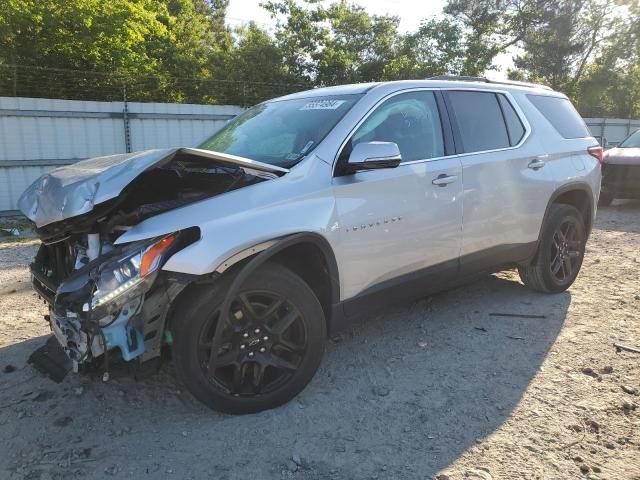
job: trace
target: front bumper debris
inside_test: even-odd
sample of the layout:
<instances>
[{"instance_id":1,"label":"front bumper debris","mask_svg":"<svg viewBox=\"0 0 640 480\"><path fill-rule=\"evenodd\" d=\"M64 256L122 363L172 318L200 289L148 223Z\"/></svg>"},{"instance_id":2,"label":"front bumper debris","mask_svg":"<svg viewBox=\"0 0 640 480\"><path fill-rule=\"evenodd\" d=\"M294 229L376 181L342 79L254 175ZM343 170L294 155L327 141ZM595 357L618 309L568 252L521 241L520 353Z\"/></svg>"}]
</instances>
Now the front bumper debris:
<instances>
[{"instance_id":1,"label":"front bumper debris","mask_svg":"<svg viewBox=\"0 0 640 480\"><path fill-rule=\"evenodd\" d=\"M33 352L28 359L28 363L42 373L46 375L57 383L60 383L73 368L73 363L55 337L50 337L45 344Z\"/></svg>"},{"instance_id":2,"label":"front bumper debris","mask_svg":"<svg viewBox=\"0 0 640 480\"><path fill-rule=\"evenodd\" d=\"M54 381L60 382L70 370L78 371L80 365L92 363L96 366L102 365L108 379L109 356L118 350L123 361L130 362L134 361L137 366L147 361L159 358L164 339L164 332L172 302L185 287L193 281L192 276L174 275L162 272L146 293L129 300L119 312L114 320L106 326L101 327L91 319L87 312L73 312L60 307L60 295L54 295L50 307L50 314L45 316L53 333L47 344L34 352L29 361L40 371L51 377ZM34 276L34 284L38 281Z\"/></svg>"}]
</instances>

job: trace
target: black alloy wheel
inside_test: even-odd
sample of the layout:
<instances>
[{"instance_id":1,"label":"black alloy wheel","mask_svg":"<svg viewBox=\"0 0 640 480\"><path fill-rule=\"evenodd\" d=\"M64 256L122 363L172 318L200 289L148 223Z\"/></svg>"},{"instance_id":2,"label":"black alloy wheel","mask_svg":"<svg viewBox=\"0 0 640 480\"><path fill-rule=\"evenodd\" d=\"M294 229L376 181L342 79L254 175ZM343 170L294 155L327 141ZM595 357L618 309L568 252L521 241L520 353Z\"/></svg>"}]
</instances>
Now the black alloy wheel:
<instances>
[{"instance_id":1,"label":"black alloy wheel","mask_svg":"<svg viewBox=\"0 0 640 480\"><path fill-rule=\"evenodd\" d=\"M574 278L574 272L576 272L581 262L582 252L582 245L583 239L579 237L581 231L576 218L567 218L557 229L554 234L551 247L550 264L551 274L557 279L558 283L564 283Z\"/></svg>"},{"instance_id":2,"label":"black alloy wheel","mask_svg":"<svg viewBox=\"0 0 640 480\"><path fill-rule=\"evenodd\" d=\"M518 271L524 284L534 290L547 293L560 293L570 287L577 277L583 261L587 237L587 230L585 226L583 215L574 206L565 204L555 204L550 207L547 217L543 224L537 251L533 260L528 264L519 266Z\"/></svg>"},{"instance_id":3,"label":"black alloy wheel","mask_svg":"<svg viewBox=\"0 0 640 480\"><path fill-rule=\"evenodd\" d=\"M197 399L216 410L237 414L257 412L282 405L297 395L313 377L320 364L326 339L326 324L323 310L318 299L308 285L292 271L276 263L267 263L251 274L231 301L228 314L214 347L214 338L222 317L221 310L234 275L229 273L211 284L194 285L173 312L169 327L174 337L172 349L177 376Z\"/></svg>"},{"instance_id":4,"label":"black alloy wheel","mask_svg":"<svg viewBox=\"0 0 640 480\"><path fill-rule=\"evenodd\" d=\"M261 395L271 393L286 384L300 367L307 344L307 331L299 310L277 291L244 291L232 302L229 320L222 333L222 342L216 356L211 355L212 342L220 317L219 309L203 326L198 344L200 366L206 378L216 386L233 395Z\"/></svg>"}]
</instances>

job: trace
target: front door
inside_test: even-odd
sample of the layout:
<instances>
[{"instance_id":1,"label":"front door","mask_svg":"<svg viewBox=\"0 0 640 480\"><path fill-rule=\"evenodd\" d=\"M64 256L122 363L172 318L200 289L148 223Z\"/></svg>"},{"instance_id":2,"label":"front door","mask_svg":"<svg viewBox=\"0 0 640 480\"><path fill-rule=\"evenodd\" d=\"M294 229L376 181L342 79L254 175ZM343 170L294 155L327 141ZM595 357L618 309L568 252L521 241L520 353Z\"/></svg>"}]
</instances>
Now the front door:
<instances>
[{"instance_id":1,"label":"front door","mask_svg":"<svg viewBox=\"0 0 640 480\"><path fill-rule=\"evenodd\" d=\"M434 93L428 90L418 90L393 95L379 105L368 115L345 145L339 161L345 161L353 145L361 142L384 141L398 144L403 160L399 167L380 170L363 171L334 178L334 191L340 231L338 248L336 253L341 270L342 286L341 296L343 300L366 295L437 270L444 274L455 275L460 247L462 219L462 177L460 160L445 157L442 125Z\"/></svg>"}]
</instances>

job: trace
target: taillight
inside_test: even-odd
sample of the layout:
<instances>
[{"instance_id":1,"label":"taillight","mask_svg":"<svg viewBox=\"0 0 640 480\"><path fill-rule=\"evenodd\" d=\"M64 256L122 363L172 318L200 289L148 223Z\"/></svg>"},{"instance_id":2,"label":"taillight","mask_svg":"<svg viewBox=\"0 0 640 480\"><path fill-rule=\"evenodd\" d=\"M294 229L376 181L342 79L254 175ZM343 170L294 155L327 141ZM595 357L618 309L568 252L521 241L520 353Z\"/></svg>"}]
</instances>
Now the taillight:
<instances>
[{"instance_id":1,"label":"taillight","mask_svg":"<svg viewBox=\"0 0 640 480\"><path fill-rule=\"evenodd\" d=\"M589 147L587 150L588 154L594 157L601 163L603 163L603 150L602 146L592 146L594 147Z\"/></svg>"}]
</instances>

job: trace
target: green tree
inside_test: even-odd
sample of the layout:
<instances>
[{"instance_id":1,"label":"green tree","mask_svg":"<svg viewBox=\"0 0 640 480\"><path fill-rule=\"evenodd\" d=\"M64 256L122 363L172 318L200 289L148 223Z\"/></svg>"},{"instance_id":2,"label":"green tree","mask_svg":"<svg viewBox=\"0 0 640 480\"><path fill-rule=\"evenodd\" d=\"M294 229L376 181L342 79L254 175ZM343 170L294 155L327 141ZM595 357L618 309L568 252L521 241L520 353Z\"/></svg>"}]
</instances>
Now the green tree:
<instances>
[{"instance_id":1,"label":"green tree","mask_svg":"<svg viewBox=\"0 0 640 480\"><path fill-rule=\"evenodd\" d=\"M580 112L585 116L635 118L640 117L640 7L637 1L622 3L618 10L618 16L615 29L600 49L595 59L587 63L582 74L576 82L573 94L573 99Z\"/></svg>"},{"instance_id":2,"label":"green tree","mask_svg":"<svg viewBox=\"0 0 640 480\"><path fill-rule=\"evenodd\" d=\"M324 43L319 51L313 52L312 57L316 62L316 82L321 85L333 85L343 83L378 81L382 79L385 67L394 57L397 45L399 17L369 15L363 7L343 1L331 4L323 13L328 24L328 30L324 36Z\"/></svg>"},{"instance_id":3,"label":"green tree","mask_svg":"<svg viewBox=\"0 0 640 480\"><path fill-rule=\"evenodd\" d=\"M311 87L310 83L305 82L289 72L287 64L283 62L283 53L272 37L253 22L242 28L237 29L235 33L237 40L235 45L226 58L223 69L224 73L215 77L221 82L215 84L220 98L226 103L230 104L251 105L267 99Z\"/></svg>"},{"instance_id":4,"label":"green tree","mask_svg":"<svg viewBox=\"0 0 640 480\"><path fill-rule=\"evenodd\" d=\"M515 58L515 66L522 71L524 77L530 80L547 84L552 87L572 94L591 61L600 53L602 48L613 35L618 24L618 17L614 15L612 2L606 0L547 0L541 11L540 22L525 33L521 46L524 52Z\"/></svg>"},{"instance_id":5,"label":"green tree","mask_svg":"<svg viewBox=\"0 0 640 480\"><path fill-rule=\"evenodd\" d=\"M215 41L210 30L211 19L202 11L203 5L191 0L76 0L72 2L64 0L3 0L3 7L0 11L0 31L3 41L0 45L0 64L20 65L22 69L15 69L19 79L11 81L21 95L102 99L122 99L122 84L128 81L130 94L139 99L152 99L161 98L183 101L199 98L190 79L207 74L215 49ZM46 74L23 67L44 67L56 69ZM88 73L70 72L66 70L92 72Z\"/></svg>"},{"instance_id":6,"label":"green tree","mask_svg":"<svg viewBox=\"0 0 640 480\"><path fill-rule=\"evenodd\" d=\"M464 73L465 50L464 45L464 36L461 25L447 18L439 20L434 19L427 21L423 21L417 31L406 35L401 40L396 55L385 67L383 76L385 80L424 78L440 75L458 75Z\"/></svg>"},{"instance_id":7,"label":"green tree","mask_svg":"<svg viewBox=\"0 0 640 480\"><path fill-rule=\"evenodd\" d=\"M451 22L458 23L463 31L464 35L463 45L464 49L463 62L460 73L464 75L477 76L481 75L487 70L494 68L493 61L498 54L506 52L509 48L521 42L526 35L527 31L538 23L541 14L539 6L547 0L449 0L444 8L444 12Z\"/></svg>"},{"instance_id":8,"label":"green tree","mask_svg":"<svg viewBox=\"0 0 640 480\"><path fill-rule=\"evenodd\" d=\"M311 82L316 70L312 55L321 48L327 34L327 29L321 24L324 20L324 10L320 8L310 9L303 5L299 5L295 0L280 0L278 1L267 1L261 5L277 20L278 24L275 36L278 45L283 55L283 61L288 71L297 78Z\"/></svg>"},{"instance_id":9,"label":"green tree","mask_svg":"<svg viewBox=\"0 0 640 480\"><path fill-rule=\"evenodd\" d=\"M279 23L275 37L284 56L284 61L292 75L318 85L332 85L336 84L379 80L383 78L385 68L394 58L400 36L398 32L398 17L369 15L363 7L342 0L326 6L314 0L308 0L302 5L294 0L270 1L263 5Z\"/></svg>"}]
</instances>

